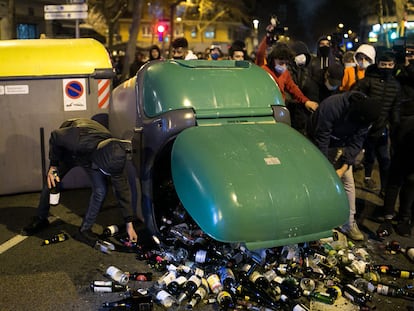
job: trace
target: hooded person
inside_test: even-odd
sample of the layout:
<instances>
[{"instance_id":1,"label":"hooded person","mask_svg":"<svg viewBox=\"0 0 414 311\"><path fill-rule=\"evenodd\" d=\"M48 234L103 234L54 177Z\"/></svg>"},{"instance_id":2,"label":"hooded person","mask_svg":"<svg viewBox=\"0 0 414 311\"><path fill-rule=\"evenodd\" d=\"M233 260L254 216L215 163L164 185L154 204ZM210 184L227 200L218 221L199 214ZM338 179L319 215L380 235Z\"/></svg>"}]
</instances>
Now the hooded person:
<instances>
[{"instance_id":1,"label":"hooded person","mask_svg":"<svg viewBox=\"0 0 414 311\"><path fill-rule=\"evenodd\" d=\"M162 59L161 54L161 49L157 46L159 45L152 45L149 49L149 61L158 60Z\"/></svg>"},{"instance_id":2,"label":"hooded person","mask_svg":"<svg viewBox=\"0 0 414 311\"><path fill-rule=\"evenodd\" d=\"M309 76L309 66L312 56L307 45L301 41L293 41L288 43L288 45L294 53L293 61L289 63L288 68L293 80L305 96L310 97L313 85ZM304 134L306 129L306 123L311 112L307 109L306 109L287 92L285 103L290 113L292 127Z\"/></svg>"},{"instance_id":3,"label":"hooded person","mask_svg":"<svg viewBox=\"0 0 414 311\"><path fill-rule=\"evenodd\" d=\"M340 228L347 236L354 240L364 240L364 235L359 229L355 219L356 207L355 187L352 166L355 162L357 156L361 151L369 129L371 125L379 116L378 101L360 92L353 92L352 91L333 95L327 98L319 104L319 108L314 112L309 120L307 134L309 138L327 158L332 164L344 184L344 188L348 198L350 212L348 222Z\"/></svg>"},{"instance_id":4,"label":"hooded person","mask_svg":"<svg viewBox=\"0 0 414 311\"><path fill-rule=\"evenodd\" d=\"M310 97L314 100L320 102L326 98L334 94L338 91L338 88L333 89L329 89L326 84L326 80L327 76L326 73L330 67L336 67L335 70L338 71L341 67L343 72L343 66L338 58L333 54L331 42L329 36L323 36L318 39L317 44L317 55L313 57L310 65L310 76L314 82L314 86L313 93Z\"/></svg>"},{"instance_id":5,"label":"hooded person","mask_svg":"<svg viewBox=\"0 0 414 311\"><path fill-rule=\"evenodd\" d=\"M350 90L355 83L357 81L364 78L366 69L371 65L375 63L376 53L375 49L372 45L366 44L361 44L358 48L353 54L353 60L355 65L351 68L348 66L345 67L343 76L340 88L340 91L346 91Z\"/></svg>"},{"instance_id":6,"label":"hooded person","mask_svg":"<svg viewBox=\"0 0 414 311\"><path fill-rule=\"evenodd\" d=\"M120 207L130 241L137 241L137 236L133 224L135 212L131 203L131 194L125 168L126 161L130 159L131 150L131 142L113 138L109 130L96 121L84 118L76 118L65 121L58 129L52 131L49 142L49 154L50 166L47 173L47 183L43 188L40 198L36 216L32 220L30 224L23 228L22 235L32 235L44 229L49 225L48 216L50 208L49 199L49 193L51 188L56 186L56 182L61 182L73 167L82 167L89 178L92 188L89 205L80 227L74 238L93 247L99 237L91 230L106 197L108 185L107 176L110 176L114 193Z\"/></svg>"}]
</instances>

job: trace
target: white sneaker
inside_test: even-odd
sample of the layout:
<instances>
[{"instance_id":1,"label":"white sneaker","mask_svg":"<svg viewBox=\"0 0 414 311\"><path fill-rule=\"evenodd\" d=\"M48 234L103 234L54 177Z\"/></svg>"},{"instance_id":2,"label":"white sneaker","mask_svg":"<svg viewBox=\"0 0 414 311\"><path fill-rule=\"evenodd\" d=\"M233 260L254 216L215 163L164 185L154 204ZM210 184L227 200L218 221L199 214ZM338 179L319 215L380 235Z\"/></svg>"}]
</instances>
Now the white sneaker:
<instances>
[{"instance_id":1,"label":"white sneaker","mask_svg":"<svg viewBox=\"0 0 414 311\"><path fill-rule=\"evenodd\" d=\"M341 231L346 235L353 240L360 241L364 240L364 236L363 234L358 227L359 226L355 223L357 222L354 222L350 224L349 223L344 225L341 227Z\"/></svg>"}]
</instances>

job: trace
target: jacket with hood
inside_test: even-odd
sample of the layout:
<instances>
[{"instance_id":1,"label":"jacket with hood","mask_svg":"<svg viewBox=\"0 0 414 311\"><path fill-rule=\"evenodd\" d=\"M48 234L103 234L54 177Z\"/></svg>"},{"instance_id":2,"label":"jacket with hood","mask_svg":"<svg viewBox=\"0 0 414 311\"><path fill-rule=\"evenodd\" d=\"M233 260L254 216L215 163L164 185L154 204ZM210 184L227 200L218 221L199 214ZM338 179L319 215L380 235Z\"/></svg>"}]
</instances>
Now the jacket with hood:
<instances>
[{"instance_id":1,"label":"jacket with hood","mask_svg":"<svg viewBox=\"0 0 414 311\"><path fill-rule=\"evenodd\" d=\"M352 88L352 90L360 91L364 93L368 96L378 101L380 112L380 116L373 124L371 129L368 136L379 137L385 132L388 123L391 127L393 131L400 121L400 98L401 88L399 83L392 74L385 75L377 65L376 63L368 67L365 72L365 77L362 79L357 81Z\"/></svg>"},{"instance_id":2,"label":"jacket with hood","mask_svg":"<svg viewBox=\"0 0 414 311\"><path fill-rule=\"evenodd\" d=\"M341 86L340 87L340 91L347 91L351 89L355 82L359 80L364 78L366 69L362 68L359 66L356 58L357 54L363 54L369 58L371 64L375 64L375 58L376 54L375 49L373 46L366 44L361 44L355 52L353 58L355 63L355 67L345 67Z\"/></svg>"},{"instance_id":3,"label":"jacket with hood","mask_svg":"<svg viewBox=\"0 0 414 311\"><path fill-rule=\"evenodd\" d=\"M78 166L90 169L96 166L107 171L111 171L111 167L107 165L114 162L118 172L111 174L111 179L112 185L119 203L122 209L122 214L126 222L133 221L133 214L130 190L124 168L126 154L120 152L118 143L112 143L114 140L108 129L99 123L93 120L85 118L68 119L61 125L59 129L52 131L49 142L49 155L50 165L58 168L62 165L69 168ZM112 144L107 144L108 148L103 148L97 147L107 140Z\"/></svg>"},{"instance_id":4,"label":"jacket with hood","mask_svg":"<svg viewBox=\"0 0 414 311\"><path fill-rule=\"evenodd\" d=\"M327 52L321 50L319 46L320 41L324 40L328 40L326 36L323 36L318 39L317 44L317 53L316 57L313 57L310 66L310 74L312 79L314 83L314 88L313 92L314 94L309 97L315 101L320 102L327 97L335 93L335 91L330 90L326 87L325 83L326 73L330 67L332 71L340 72L341 70L343 75L343 66L340 62L334 55L330 46Z\"/></svg>"},{"instance_id":5,"label":"jacket with hood","mask_svg":"<svg viewBox=\"0 0 414 311\"><path fill-rule=\"evenodd\" d=\"M309 73L308 66L310 64L312 57L310 52L307 46L304 42L300 41L295 41L290 44L290 48L294 51L296 56L303 54L306 58L306 62L303 65L299 66L295 63L290 64L288 68L291 74L292 78L298 86L303 92L306 87L306 83L309 77Z\"/></svg>"}]
</instances>

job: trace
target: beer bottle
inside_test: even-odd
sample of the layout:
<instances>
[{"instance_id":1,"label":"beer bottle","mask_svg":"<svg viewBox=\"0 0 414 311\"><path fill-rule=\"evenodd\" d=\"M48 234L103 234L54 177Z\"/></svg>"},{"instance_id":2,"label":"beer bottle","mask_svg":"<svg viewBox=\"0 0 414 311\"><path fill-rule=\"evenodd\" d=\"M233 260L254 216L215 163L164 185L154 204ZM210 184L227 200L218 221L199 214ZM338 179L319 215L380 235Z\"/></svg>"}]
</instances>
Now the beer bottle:
<instances>
[{"instance_id":1,"label":"beer bottle","mask_svg":"<svg viewBox=\"0 0 414 311\"><path fill-rule=\"evenodd\" d=\"M44 240L42 244L43 245L55 244L61 242L65 241L69 239L69 237L66 233L62 232L59 233L53 236L49 239Z\"/></svg>"}]
</instances>

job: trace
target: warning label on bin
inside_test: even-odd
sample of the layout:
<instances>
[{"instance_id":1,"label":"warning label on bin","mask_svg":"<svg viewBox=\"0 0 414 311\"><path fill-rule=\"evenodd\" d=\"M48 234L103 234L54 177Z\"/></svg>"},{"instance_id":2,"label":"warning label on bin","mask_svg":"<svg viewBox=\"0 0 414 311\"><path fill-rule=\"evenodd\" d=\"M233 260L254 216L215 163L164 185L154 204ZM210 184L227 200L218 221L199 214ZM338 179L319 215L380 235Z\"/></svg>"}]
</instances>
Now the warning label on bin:
<instances>
[{"instance_id":1,"label":"warning label on bin","mask_svg":"<svg viewBox=\"0 0 414 311\"><path fill-rule=\"evenodd\" d=\"M86 104L86 100L85 87L86 79L63 79L63 83L64 105L64 111L78 111L87 109Z\"/></svg>"}]
</instances>

